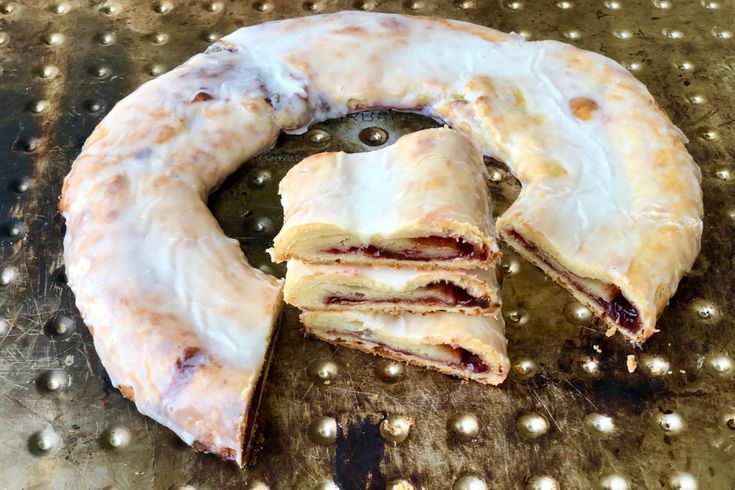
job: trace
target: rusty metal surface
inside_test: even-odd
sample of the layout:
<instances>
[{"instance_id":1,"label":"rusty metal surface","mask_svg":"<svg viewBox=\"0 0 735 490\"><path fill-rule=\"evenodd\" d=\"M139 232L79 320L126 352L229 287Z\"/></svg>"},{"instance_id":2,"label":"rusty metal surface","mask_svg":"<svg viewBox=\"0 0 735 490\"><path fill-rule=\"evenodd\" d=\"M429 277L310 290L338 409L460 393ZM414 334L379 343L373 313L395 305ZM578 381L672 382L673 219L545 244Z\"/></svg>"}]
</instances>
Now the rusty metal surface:
<instances>
[{"instance_id":1,"label":"rusty metal surface","mask_svg":"<svg viewBox=\"0 0 735 490\"><path fill-rule=\"evenodd\" d=\"M165 0L153 3L117 0L38 2L0 0L0 222L4 223L0 251L0 488L156 488L328 488L331 481L341 488L437 488L503 488L633 488L730 489L735 487L735 323L733 319L733 240L735 225L734 155L735 1L484 1L480 0L257 2ZM513 372L504 386L491 388L400 365L304 338L294 309L286 308L258 424L259 452L246 470L189 449L166 429L139 414L109 383L64 281L61 254L63 222L55 210L62 180L87 135L114 103L144 81L204 49L215 37L251 23L350 8L455 17L540 39L557 38L607 55L629 66L691 140L688 148L702 167L706 215L702 254L659 321L661 331L643 348L634 349L618 337L608 338L584 308L513 253L505 251L503 297ZM276 192L278 179L303 156L322 150L362 151L433 123L421 117L389 113L367 113L322 124L305 135L284 137L276 149L253 160L230 178L209 201L226 232L239 240L253 264L274 268L263 251L282 222ZM517 183L501 168L494 168L492 190L501 212L518 192ZM409 433L402 443L380 436L383 419ZM389 139L370 139L370 128L383 128ZM635 355L637 370L628 372L628 355Z\"/></svg>"}]
</instances>

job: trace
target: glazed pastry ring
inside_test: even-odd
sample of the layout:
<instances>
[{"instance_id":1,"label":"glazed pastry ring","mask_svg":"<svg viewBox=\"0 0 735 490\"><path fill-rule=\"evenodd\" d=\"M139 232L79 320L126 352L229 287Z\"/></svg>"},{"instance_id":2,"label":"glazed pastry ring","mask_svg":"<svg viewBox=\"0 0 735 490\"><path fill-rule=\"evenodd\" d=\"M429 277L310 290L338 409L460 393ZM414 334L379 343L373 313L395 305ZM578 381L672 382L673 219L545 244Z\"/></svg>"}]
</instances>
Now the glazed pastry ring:
<instances>
[{"instance_id":1,"label":"glazed pastry ring","mask_svg":"<svg viewBox=\"0 0 735 490\"><path fill-rule=\"evenodd\" d=\"M461 22L383 14L349 12L281 21L240 29L168 73L145 84L115 106L90 136L65 182L60 208L67 221L64 252L68 278L84 321L94 333L96 350L112 381L145 414L171 428L187 443L242 464L249 408L264 363L280 301L281 282L248 265L236 241L225 236L206 206L206 195L243 162L273 145L280 131L299 133L315 122L370 108L390 108L424 113L466 134L485 154L505 162L524 187L519 198L497 222L501 236L526 239L525 256L616 288L638 309L639 326L625 334L642 342L654 331L656 318L698 253L702 227L702 202L699 171L684 147L685 138L659 109L644 86L613 60L554 41L526 42L520 37Z\"/></svg>"}]
</instances>

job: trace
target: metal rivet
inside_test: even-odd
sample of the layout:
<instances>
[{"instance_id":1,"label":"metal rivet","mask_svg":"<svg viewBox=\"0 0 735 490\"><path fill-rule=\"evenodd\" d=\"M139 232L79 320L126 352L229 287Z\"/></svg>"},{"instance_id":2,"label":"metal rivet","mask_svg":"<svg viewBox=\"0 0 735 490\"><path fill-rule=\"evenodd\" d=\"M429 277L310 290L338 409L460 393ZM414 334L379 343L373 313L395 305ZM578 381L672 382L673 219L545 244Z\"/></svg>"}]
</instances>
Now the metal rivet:
<instances>
[{"instance_id":1,"label":"metal rivet","mask_svg":"<svg viewBox=\"0 0 735 490\"><path fill-rule=\"evenodd\" d=\"M522 37L527 40L532 38L533 34L529 31L524 29L518 31L518 34Z\"/></svg>"},{"instance_id":2,"label":"metal rivet","mask_svg":"<svg viewBox=\"0 0 735 490\"><path fill-rule=\"evenodd\" d=\"M257 232L263 233L267 233L271 231L273 227L272 221L266 217L260 217L254 222L253 229Z\"/></svg>"},{"instance_id":3,"label":"metal rivet","mask_svg":"<svg viewBox=\"0 0 735 490\"><path fill-rule=\"evenodd\" d=\"M340 490L340 489L333 481L329 480L323 480L319 482L313 487L313 490Z\"/></svg>"},{"instance_id":4,"label":"metal rivet","mask_svg":"<svg viewBox=\"0 0 735 490\"><path fill-rule=\"evenodd\" d=\"M613 31L613 35L617 38L623 40L627 40L632 38L634 34L630 31L626 29L619 29Z\"/></svg>"},{"instance_id":5,"label":"metal rivet","mask_svg":"<svg viewBox=\"0 0 735 490\"><path fill-rule=\"evenodd\" d=\"M503 254L501 261L501 265L504 275L512 275L518 273L521 267L521 261L517 256L508 254Z\"/></svg>"},{"instance_id":6,"label":"metal rivet","mask_svg":"<svg viewBox=\"0 0 735 490\"><path fill-rule=\"evenodd\" d=\"M339 373L339 369L337 363L331 360L314 360L309 365L307 369L309 376L315 381L327 385L331 384L337 377Z\"/></svg>"},{"instance_id":7,"label":"metal rivet","mask_svg":"<svg viewBox=\"0 0 735 490\"><path fill-rule=\"evenodd\" d=\"M725 29L717 28L713 28L711 32L714 37L718 39L731 39L733 36L733 32Z\"/></svg>"},{"instance_id":8,"label":"metal rivet","mask_svg":"<svg viewBox=\"0 0 735 490\"><path fill-rule=\"evenodd\" d=\"M580 31L576 30L567 30L562 33L564 37L565 37L572 40L576 40L581 38L582 36Z\"/></svg>"},{"instance_id":9,"label":"metal rivet","mask_svg":"<svg viewBox=\"0 0 735 490\"><path fill-rule=\"evenodd\" d=\"M717 319L719 315L718 309L713 303L700 299L696 300L692 303L692 307L697 316L702 320L709 321Z\"/></svg>"},{"instance_id":10,"label":"metal rivet","mask_svg":"<svg viewBox=\"0 0 735 490\"><path fill-rule=\"evenodd\" d=\"M107 4L107 5L100 6L99 11L105 15L112 15L116 14L119 10L119 8L114 4Z\"/></svg>"},{"instance_id":11,"label":"metal rivet","mask_svg":"<svg viewBox=\"0 0 735 490\"><path fill-rule=\"evenodd\" d=\"M48 101L41 99L35 100L28 103L27 107L30 112L34 114L39 114L43 112L48 106Z\"/></svg>"},{"instance_id":12,"label":"metal rivet","mask_svg":"<svg viewBox=\"0 0 735 490\"><path fill-rule=\"evenodd\" d=\"M103 446L110 449L120 449L126 447L130 443L132 436L129 430L125 426L117 425L108 428L102 433L100 441Z\"/></svg>"},{"instance_id":13,"label":"metal rivet","mask_svg":"<svg viewBox=\"0 0 735 490\"><path fill-rule=\"evenodd\" d=\"M376 2L373 0L362 0L355 3L355 8L359 10L369 11L374 9L376 6Z\"/></svg>"},{"instance_id":14,"label":"metal rivet","mask_svg":"<svg viewBox=\"0 0 735 490\"><path fill-rule=\"evenodd\" d=\"M13 182L13 189L18 193L24 193L28 191L31 185L32 179L25 176L18 179Z\"/></svg>"},{"instance_id":15,"label":"metal rivet","mask_svg":"<svg viewBox=\"0 0 735 490\"><path fill-rule=\"evenodd\" d=\"M53 65L45 65L40 67L37 71L38 76L44 79L50 79L55 77L59 72L58 68Z\"/></svg>"},{"instance_id":16,"label":"metal rivet","mask_svg":"<svg viewBox=\"0 0 735 490\"><path fill-rule=\"evenodd\" d=\"M18 269L13 266L5 266L0 273L0 285L6 286L13 282L17 278L18 274Z\"/></svg>"},{"instance_id":17,"label":"metal rivet","mask_svg":"<svg viewBox=\"0 0 735 490\"><path fill-rule=\"evenodd\" d=\"M560 490L560 486L558 482L553 478L549 476L537 476L532 479L527 486L527 490Z\"/></svg>"},{"instance_id":18,"label":"metal rivet","mask_svg":"<svg viewBox=\"0 0 735 490\"><path fill-rule=\"evenodd\" d=\"M525 5L522 1L518 0L506 0L502 3L507 9L514 10L519 10L523 9Z\"/></svg>"},{"instance_id":19,"label":"metal rivet","mask_svg":"<svg viewBox=\"0 0 735 490\"><path fill-rule=\"evenodd\" d=\"M214 32L208 32L202 34L202 38L203 40L211 43L216 41L221 38L221 34Z\"/></svg>"},{"instance_id":20,"label":"metal rivet","mask_svg":"<svg viewBox=\"0 0 735 490\"><path fill-rule=\"evenodd\" d=\"M720 6L719 2L715 1L707 0L702 0L701 3L702 6L707 9L718 9Z\"/></svg>"},{"instance_id":21,"label":"metal rivet","mask_svg":"<svg viewBox=\"0 0 735 490\"><path fill-rule=\"evenodd\" d=\"M397 444L405 441L409 435L413 420L412 418L400 415L390 415L381 421L379 429L380 433L384 440Z\"/></svg>"},{"instance_id":22,"label":"metal rivet","mask_svg":"<svg viewBox=\"0 0 735 490\"><path fill-rule=\"evenodd\" d=\"M76 330L76 322L70 317L62 314L58 314L51 319L48 325L48 332L53 337L59 337L68 336Z\"/></svg>"},{"instance_id":23,"label":"metal rivet","mask_svg":"<svg viewBox=\"0 0 735 490\"><path fill-rule=\"evenodd\" d=\"M70 8L68 4L64 3L59 3L52 6L51 9L52 12L59 15L63 15L69 12Z\"/></svg>"},{"instance_id":24,"label":"metal rivet","mask_svg":"<svg viewBox=\"0 0 735 490\"><path fill-rule=\"evenodd\" d=\"M39 138L32 136L25 136L16 140L13 145L13 151L20 151L30 153L35 152L39 148L41 144L41 140Z\"/></svg>"},{"instance_id":25,"label":"metal rivet","mask_svg":"<svg viewBox=\"0 0 735 490\"><path fill-rule=\"evenodd\" d=\"M634 62L630 62L624 63L624 65L628 70L632 72L636 72L642 70L643 66L643 64L639 62L635 61Z\"/></svg>"},{"instance_id":26,"label":"metal rivet","mask_svg":"<svg viewBox=\"0 0 735 490\"><path fill-rule=\"evenodd\" d=\"M405 3L405 7L410 10L414 10L414 11L423 9L425 7L425 3L423 1L417 0L413 0Z\"/></svg>"},{"instance_id":27,"label":"metal rivet","mask_svg":"<svg viewBox=\"0 0 735 490\"><path fill-rule=\"evenodd\" d=\"M114 43L116 38L115 34L110 32L103 32L105 33L100 33L95 36L95 40L101 45L108 46Z\"/></svg>"},{"instance_id":28,"label":"metal rivet","mask_svg":"<svg viewBox=\"0 0 735 490\"><path fill-rule=\"evenodd\" d=\"M732 415L727 415L725 418L725 425L728 429L733 430L735 430L735 414L730 414Z\"/></svg>"},{"instance_id":29,"label":"metal rivet","mask_svg":"<svg viewBox=\"0 0 735 490\"><path fill-rule=\"evenodd\" d=\"M158 13L163 14L167 13L171 11L173 7L172 3L168 1L162 1L155 4L154 4L153 8L154 12Z\"/></svg>"},{"instance_id":30,"label":"metal rivet","mask_svg":"<svg viewBox=\"0 0 735 490\"><path fill-rule=\"evenodd\" d=\"M448 428L456 437L463 441L469 441L476 437L479 433L479 421L475 415L471 413L459 413L451 417L448 422Z\"/></svg>"},{"instance_id":31,"label":"metal rivet","mask_svg":"<svg viewBox=\"0 0 735 490\"><path fill-rule=\"evenodd\" d=\"M705 140L710 141L715 140L719 138L719 135L716 130L715 130L711 128L700 128L697 132L700 137Z\"/></svg>"},{"instance_id":32,"label":"metal rivet","mask_svg":"<svg viewBox=\"0 0 735 490\"><path fill-rule=\"evenodd\" d=\"M579 325L588 325L593 321L594 317L591 311L585 306L575 301L567 304L565 308L565 316L573 323Z\"/></svg>"},{"instance_id":33,"label":"metal rivet","mask_svg":"<svg viewBox=\"0 0 735 490\"><path fill-rule=\"evenodd\" d=\"M503 173L500 170L496 169L491 169L489 177L490 177L490 181L494 183L498 183L502 181L504 177Z\"/></svg>"},{"instance_id":34,"label":"metal rivet","mask_svg":"<svg viewBox=\"0 0 735 490\"><path fill-rule=\"evenodd\" d=\"M322 2L318 1L307 1L302 4L302 5L305 10L312 11L316 11L321 10L324 6Z\"/></svg>"},{"instance_id":35,"label":"metal rivet","mask_svg":"<svg viewBox=\"0 0 735 490\"><path fill-rule=\"evenodd\" d=\"M316 443L322 445L328 445L334 443L337 437L337 422L335 418L331 417L319 417L310 424L308 432L311 440Z\"/></svg>"},{"instance_id":36,"label":"metal rivet","mask_svg":"<svg viewBox=\"0 0 735 490\"><path fill-rule=\"evenodd\" d=\"M153 76L158 76L164 72L165 71L163 67L163 66L156 64L154 65L150 65L145 68L145 71L148 75Z\"/></svg>"},{"instance_id":37,"label":"metal rivet","mask_svg":"<svg viewBox=\"0 0 735 490\"><path fill-rule=\"evenodd\" d=\"M64 42L64 35L60 33L57 32L53 33L49 33L44 35L42 39L45 44L49 45L59 45Z\"/></svg>"},{"instance_id":38,"label":"metal rivet","mask_svg":"<svg viewBox=\"0 0 735 490\"><path fill-rule=\"evenodd\" d=\"M534 439L544 435L548 432L549 425L546 419L538 413L530 412L519 417L516 425L522 436L527 439Z\"/></svg>"},{"instance_id":39,"label":"metal rivet","mask_svg":"<svg viewBox=\"0 0 735 490\"><path fill-rule=\"evenodd\" d=\"M657 416L657 422L660 428L667 433L672 434L677 434L681 432L684 427L684 423L681 417L677 414L673 412L666 413L662 413Z\"/></svg>"},{"instance_id":40,"label":"metal rivet","mask_svg":"<svg viewBox=\"0 0 735 490\"><path fill-rule=\"evenodd\" d=\"M704 95L700 94L693 94L689 96L688 95L687 99L690 103L695 104L701 104L706 103L707 99Z\"/></svg>"},{"instance_id":41,"label":"metal rivet","mask_svg":"<svg viewBox=\"0 0 735 490\"><path fill-rule=\"evenodd\" d=\"M52 393L65 389L69 384L69 378L67 374L61 371L46 371L39 376L36 381L36 385L39 391L43 393Z\"/></svg>"},{"instance_id":42,"label":"metal rivet","mask_svg":"<svg viewBox=\"0 0 735 490\"><path fill-rule=\"evenodd\" d=\"M268 183L272 178L272 174L266 170L260 169L255 172L253 176L250 180L251 184L257 187L261 187Z\"/></svg>"},{"instance_id":43,"label":"metal rivet","mask_svg":"<svg viewBox=\"0 0 735 490\"><path fill-rule=\"evenodd\" d=\"M362 130L359 134L359 139L365 144L371 146L379 146L385 144L388 139L388 133L384 129L377 127L370 127Z\"/></svg>"},{"instance_id":44,"label":"metal rivet","mask_svg":"<svg viewBox=\"0 0 735 490\"><path fill-rule=\"evenodd\" d=\"M622 4L618 1L612 0L610 1L606 1L605 4L606 7L611 10L618 10L622 8Z\"/></svg>"},{"instance_id":45,"label":"metal rivet","mask_svg":"<svg viewBox=\"0 0 735 490\"><path fill-rule=\"evenodd\" d=\"M94 76L98 78L102 78L106 77L110 75L112 71L109 66L101 65L96 66L89 67L89 73Z\"/></svg>"},{"instance_id":46,"label":"metal rivet","mask_svg":"<svg viewBox=\"0 0 735 490\"><path fill-rule=\"evenodd\" d=\"M620 475L615 474L611 474L603 477L600 481L600 488L603 490L628 490L630 486L627 479Z\"/></svg>"},{"instance_id":47,"label":"metal rivet","mask_svg":"<svg viewBox=\"0 0 735 490\"><path fill-rule=\"evenodd\" d=\"M561 1L557 3L557 7L563 10L567 10L573 8L573 3L570 1Z\"/></svg>"},{"instance_id":48,"label":"metal rivet","mask_svg":"<svg viewBox=\"0 0 735 490\"><path fill-rule=\"evenodd\" d=\"M642 355L640 364L645 372L653 376L662 376L668 374L670 370L670 364L667 358L661 355L655 355L645 354Z\"/></svg>"},{"instance_id":49,"label":"metal rivet","mask_svg":"<svg viewBox=\"0 0 735 490\"><path fill-rule=\"evenodd\" d=\"M22 221L17 219L10 219L4 224L4 228L7 234L12 238L22 238L28 233L29 229L28 225Z\"/></svg>"},{"instance_id":50,"label":"metal rivet","mask_svg":"<svg viewBox=\"0 0 735 490\"><path fill-rule=\"evenodd\" d=\"M10 2L6 3L0 4L0 13L5 14L10 14L16 10L17 6L18 5L13 2Z\"/></svg>"},{"instance_id":51,"label":"metal rivet","mask_svg":"<svg viewBox=\"0 0 735 490\"><path fill-rule=\"evenodd\" d=\"M662 30L663 35L671 39L680 39L684 37L684 35L682 31L675 29L666 28Z\"/></svg>"},{"instance_id":52,"label":"metal rivet","mask_svg":"<svg viewBox=\"0 0 735 490\"><path fill-rule=\"evenodd\" d=\"M386 486L386 490L415 490L414 485L409 481L405 479L399 479L397 480L393 480L389 482Z\"/></svg>"},{"instance_id":53,"label":"metal rivet","mask_svg":"<svg viewBox=\"0 0 735 490\"><path fill-rule=\"evenodd\" d=\"M405 367L403 363L395 361L382 359L377 362L375 371L378 377L384 381L391 382L399 381L405 377Z\"/></svg>"},{"instance_id":54,"label":"metal rivet","mask_svg":"<svg viewBox=\"0 0 735 490\"><path fill-rule=\"evenodd\" d=\"M732 172L728 169L717 169L715 172L715 176L720 180L724 181L728 181L731 180L732 176Z\"/></svg>"},{"instance_id":55,"label":"metal rivet","mask_svg":"<svg viewBox=\"0 0 735 490\"><path fill-rule=\"evenodd\" d=\"M592 413L585 417L585 426L593 433L599 435L607 435L612 434L615 430L615 425L613 419L608 416L596 413Z\"/></svg>"},{"instance_id":56,"label":"metal rivet","mask_svg":"<svg viewBox=\"0 0 735 490\"><path fill-rule=\"evenodd\" d=\"M148 39L153 43L159 45L163 44L167 42L169 38L168 34L164 33L153 33L148 36Z\"/></svg>"},{"instance_id":57,"label":"metal rivet","mask_svg":"<svg viewBox=\"0 0 735 490\"><path fill-rule=\"evenodd\" d=\"M34 454L38 456L41 456L52 453L61 445L61 439L59 435L51 429L47 428L40 431L36 432L30 436L28 443L29 450Z\"/></svg>"},{"instance_id":58,"label":"metal rivet","mask_svg":"<svg viewBox=\"0 0 735 490\"><path fill-rule=\"evenodd\" d=\"M735 365L732 359L728 357L723 355L712 357L709 361L709 365L713 371L719 374L730 374L734 370Z\"/></svg>"},{"instance_id":59,"label":"metal rivet","mask_svg":"<svg viewBox=\"0 0 735 490\"><path fill-rule=\"evenodd\" d=\"M306 136L311 143L317 146L322 146L327 144L331 139L330 135L327 131L317 128L309 130Z\"/></svg>"},{"instance_id":60,"label":"metal rivet","mask_svg":"<svg viewBox=\"0 0 735 490\"><path fill-rule=\"evenodd\" d=\"M520 308L512 309L507 312L507 317L509 321L513 323L518 325L522 325L528 322L529 316L527 312Z\"/></svg>"},{"instance_id":61,"label":"metal rivet","mask_svg":"<svg viewBox=\"0 0 735 490\"><path fill-rule=\"evenodd\" d=\"M671 7L671 2L668 0L653 0L653 5L655 8L664 9L670 9Z\"/></svg>"},{"instance_id":62,"label":"metal rivet","mask_svg":"<svg viewBox=\"0 0 735 490\"><path fill-rule=\"evenodd\" d=\"M465 475L455 481L452 487L452 490L487 490L487 486L484 480L476 476L472 475Z\"/></svg>"},{"instance_id":63,"label":"metal rivet","mask_svg":"<svg viewBox=\"0 0 735 490\"><path fill-rule=\"evenodd\" d=\"M466 10L472 9L476 7L476 3L475 0L456 0L455 3L456 7L461 9Z\"/></svg>"},{"instance_id":64,"label":"metal rivet","mask_svg":"<svg viewBox=\"0 0 735 490\"><path fill-rule=\"evenodd\" d=\"M253 9L259 12L263 12L263 13L271 11L273 7L272 6L269 2L262 1L258 1L253 4Z\"/></svg>"},{"instance_id":65,"label":"metal rivet","mask_svg":"<svg viewBox=\"0 0 735 490\"><path fill-rule=\"evenodd\" d=\"M215 13L223 9L223 4L220 2L209 2L205 4L205 9L210 12Z\"/></svg>"},{"instance_id":66,"label":"metal rivet","mask_svg":"<svg viewBox=\"0 0 735 490\"><path fill-rule=\"evenodd\" d=\"M694 70L695 66L691 61L686 60L678 62L674 64L679 69L685 71L690 71Z\"/></svg>"},{"instance_id":67,"label":"metal rivet","mask_svg":"<svg viewBox=\"0 0 735 490\"><path fill-rule=\"evenodd\" d=\"M536 362L531 359L525 358L527 359L521 359L515 362L512 367L512 370L518 378L523 379L528 379L534 376L538 371L538 366Z\"/></svg>"},{"instance_id":68,"label":"metal rivet","mask_svg":"<svg viewBox=\"0 0 735 490\"><path fill-rule=\"evenodd\" d=\"M11 327L9 322L4 318L0 318L0 336L6 336L10 331Z\"/></svg>"},{"instance_id":69,"label":"metal rivet","mask_svg":"<svg viewBox=\"0 0 735 490\"><path fill-rule=\"evenodd\" d=\"M98 99L88 99L83 102L83 107L87 112L92 113L97 113L101 112L105 110L106 106L105 102Z\"/></svg>"},{"instance_id":70,"label":"metal rivet","mask_svg":"<svg viewBox=\"0 0 735 490\"><path fill-rule=\"evenodd\" d=\"M672 490L697 490L698 486L697 482L695 478L692 474L683 472L675 474L671 477L669 481L669 485Z\"/></svg>"}]
</instances>

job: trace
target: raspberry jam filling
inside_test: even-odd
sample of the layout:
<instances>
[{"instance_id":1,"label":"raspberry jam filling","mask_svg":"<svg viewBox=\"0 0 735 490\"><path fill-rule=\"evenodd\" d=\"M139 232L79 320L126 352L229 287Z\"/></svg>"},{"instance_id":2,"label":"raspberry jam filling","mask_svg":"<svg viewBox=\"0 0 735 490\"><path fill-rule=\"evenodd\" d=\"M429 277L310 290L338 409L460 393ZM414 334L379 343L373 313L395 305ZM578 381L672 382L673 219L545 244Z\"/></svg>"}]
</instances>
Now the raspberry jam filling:
<instances>
[{"instance_id":1,"label":"raspberry jam filling","mask_svg":"<svg viewBox=\"0 0 735 490\"><path fill-rule=\"evenodd\" d=\"M610 300L591 293L582 286L573 274L566 270L560 268L558 265L551 263L535 244L530 242L514 230L510 230L509 235L531 253L547 266L562 276L568 283L572 284L575 288L600 306L608 317L614 321L619 327L634 335L641 329L641 323L638 311L622 293L619 288L613 286Z\"/></svg>"},{"instance_id":2,"label":"raspberry jam filling","mask_svg":"<svg viewBox=\"0 0 735 490\"><path fill-rule=\"evenodd\" d=\"M428 261L433 260L468 259L487 260L488 253L485 246L476 246L463 240L450 237L430 236L410 239L418 247L403 249L389 249L373 245L369 245L357 247L349 247L345 249L336 247L323 250L322 253L335 254L352 254L366 255L375 258L381 258L398 260Z\"/></svg>"},{"instance_id":3,"label":"raspberry jam filling","mask_svg":"<svg viewBox=\"0 0 735 490\"><path fill-rule=\"evenodd\" d=\"M417 298L368 298L363 294L358 294L347 296L339 296L335 295L329 296L324 300L325 304L333 305L334 304L340 305L362 303L390 303L394 304L398 303L419 304L431 306L441 305L448 306L458 306L487 308L491 305L488 297L474 297L468 291L461 287L454 284L450 284L443 282L434 282L420 288L425 291L428 295Z\"/></svg>"}]
</instances>

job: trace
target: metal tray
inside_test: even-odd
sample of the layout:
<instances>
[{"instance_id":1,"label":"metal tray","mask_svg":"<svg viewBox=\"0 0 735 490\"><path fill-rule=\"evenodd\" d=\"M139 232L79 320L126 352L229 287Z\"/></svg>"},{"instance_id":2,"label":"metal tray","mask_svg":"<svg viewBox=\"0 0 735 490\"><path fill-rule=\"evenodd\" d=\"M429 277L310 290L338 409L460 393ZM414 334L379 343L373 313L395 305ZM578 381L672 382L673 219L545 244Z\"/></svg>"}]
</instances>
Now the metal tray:
<instances>
[{"instance_id":1,"label":"metal tray","mask_svg":"<svg viewBox=\"0 0 735 490\"><path fill-rule=\"evenodd\" d=\"M495 488L627 488L730 489L735 487L735 331L732 313L735 211L733 134L735 71L735 1L501 1L461 0L369 1L235 1L163 0L156 2L59 0L55 2L0 1L0 222L4 222L0 254L0 488L131 488L135 489L314 488L447 488L466 489ZM458 18L539 39L555 38L611 56L632 69L691 140L688 147L702 168L706 215L702 253L658 323L662 331L641 349L607 336L581 305L512 253L505 253L503 295L513 369L509 380L497 389L391 363L303 337L294 309L285 309L270 378L259 416L259 452L244 471L184 446L170 431L144 417L110 385L64 280L61 250L63 223L56 210L61 183L87 135L116 101L143 82L199 52L220 35L250 23L355 8ZM399 135L435 124L418 116L370 112L322 124L302 136L284 137L276 149L247 163L209 200L227 234L238 238L253 264L272 268L263 250L280 226L281 212L276 193L278 179L303 156L325 150L365 151L394 141ZM493 196L501 212L519 191L516 181L492 162ZM381 436L381 422L405 429L411 421L407 439ZM627 356L633 354L639 367L628 373Z\"/></svg>"}]
</instances>

